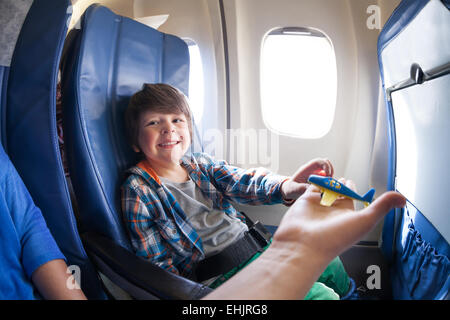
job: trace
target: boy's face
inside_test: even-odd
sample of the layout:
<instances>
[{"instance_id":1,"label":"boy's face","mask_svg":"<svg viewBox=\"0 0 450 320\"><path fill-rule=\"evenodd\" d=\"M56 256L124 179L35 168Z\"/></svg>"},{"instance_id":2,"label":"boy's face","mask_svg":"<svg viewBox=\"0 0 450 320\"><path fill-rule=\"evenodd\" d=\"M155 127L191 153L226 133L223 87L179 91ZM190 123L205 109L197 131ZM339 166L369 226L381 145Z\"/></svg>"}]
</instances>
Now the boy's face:
<instances>
[{"instance_id":1,"label":"boy's face","mask_svg":"<svg viewBox=\"0 0 450 320\"><path fill-rule=\"evenodd\" d=\"M154 167L165 165L169 162L179 164L181 157L185 154L189 147L190 143L190 135L188 122L184 114L176 114L172 113L166 114L150 111L148 111L142 114L139 123L139 133L138 140L139 146L133 147L136 152L142 151L149 162Z\"/></svg>"}]
</instances>

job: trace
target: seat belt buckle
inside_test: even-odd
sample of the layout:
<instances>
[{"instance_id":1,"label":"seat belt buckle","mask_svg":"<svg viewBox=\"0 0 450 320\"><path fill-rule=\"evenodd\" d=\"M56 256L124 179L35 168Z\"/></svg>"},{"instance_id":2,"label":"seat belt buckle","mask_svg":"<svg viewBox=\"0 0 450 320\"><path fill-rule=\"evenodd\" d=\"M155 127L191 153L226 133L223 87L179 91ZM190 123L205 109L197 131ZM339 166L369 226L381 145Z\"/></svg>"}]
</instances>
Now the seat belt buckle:
<instances>
[{"instance_id":1,"label":"seat belt buckle","mask_svg":"<svg viewBox=\"0 0 450 320\"><path fill-rule=\"evenodd\" d=\"M271 243L270 242L272 235L258 220L257 223L256 221L250 229L249 227L249 232L251 235L257 242L260 246L261 248L260 252L261 250Z\"/></svg>"}]
</instances>

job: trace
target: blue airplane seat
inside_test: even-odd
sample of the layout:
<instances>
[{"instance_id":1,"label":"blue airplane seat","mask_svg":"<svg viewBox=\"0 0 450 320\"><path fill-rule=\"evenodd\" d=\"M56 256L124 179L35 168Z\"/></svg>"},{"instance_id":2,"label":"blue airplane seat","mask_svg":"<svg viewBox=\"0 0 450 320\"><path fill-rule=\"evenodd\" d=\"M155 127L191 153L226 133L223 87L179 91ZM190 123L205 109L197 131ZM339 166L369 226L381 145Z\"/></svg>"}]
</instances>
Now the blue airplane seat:
<instances>
[{"instance_id":1,"label":"blue airplane seat","mask_svg":"<svg viewBox=\"0 0 450 320\"><path fill-rule=\"evenodd\" d=\"M161 82L170 84L188 94L189 54L186 43L178 37L162 33L126 17L118 16L106 7L94 4L87 9L81 19L81 29L71 31L66 42L62 64L62 97L64 117L64 131L69 170L78 204L80 229L85 244L98 269L112 281L135 298L150 299L197 299L208 293L210 289L202 285L171 273L135 255L122 222L120 199L120 186L124 179L124 171L138 161L125 137L124 126L124 113L131 95L142 88L143 84Z\"/></svg>"},{"instance_id":2,"label":"blue airplane seat","mask_svg":"<svg viewBox=\"0 0 450 320\"><path fill-rule=\"evenodd\" d=\"M5 124L6 118L6 108L4 107L6 104L6 96L9 71L9 66L7 66L0 64L0 142L2 146L6 146L6 132L5 134L6 128Z\"/></svg>"},{"instance_id":3,"label":"blue airplane seat","mask_svg":"<svg viewBox=\"0 0 450 320\"><path fill-rule=\"evenodd\" d=\"M2 31L10 35L17 35L16 41L7 44L12 54L0 68L1 108L1 140L4 148L22 178L34 201L41 210L49 229L67 260L67 265L78 266L80 273L74 276L81 281L81 286L87 297L93 299L106 299L107 297L93 265L87 255L80 239L59 151L55 112L57 75L60 56L70 18L70 0L52 1L53 0L28 1L4 0L0 10L10 10L2 17L7 17L7 21L2 21ZM2 59L5 57L2 51Z\"/></svg>"},{"instance_id":4,"label":"blue airplane seat","mask_svg":"<svg viewBox=\"0 0 450 320\"><path fill-rule=\"evenodd\" d=\"M392 292L393 299L449 299L450 277L450 245L450 220L447 212L450 205L448 190L450 186L450 170L444 165L450 161L450 152L446 147L450 133L449 119L450 83L450 1L430 0L403 0L386 23L378 39L378 56L383 89L385 96L389 146L388 189L400 191L408 200L406 208L390 212L385 219L382 238L382 251L390 264Z\"/></svg>"}]
</instances>

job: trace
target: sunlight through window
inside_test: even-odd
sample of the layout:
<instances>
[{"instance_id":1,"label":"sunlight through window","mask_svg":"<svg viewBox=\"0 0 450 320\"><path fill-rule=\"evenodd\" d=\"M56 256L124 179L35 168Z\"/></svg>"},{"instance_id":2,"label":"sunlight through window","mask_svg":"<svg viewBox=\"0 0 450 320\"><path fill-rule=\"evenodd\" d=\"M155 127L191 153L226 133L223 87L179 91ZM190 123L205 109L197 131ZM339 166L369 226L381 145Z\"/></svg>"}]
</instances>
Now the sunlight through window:
<instances>
[{"instance_id":1,"label":"sunlight through window","mask_svg":"<svg viewBox=\"0 0 450 320\"><path fill-rule=\"evenodd\" d=\"M322 137L328 133L331 128L335 112L337 88L337 79L336 60L333 47L329 39L321 32L306 28L284 28L270 32L266 37L263 43L261 61L261 98L263 119L269 129L279 134L308 139L314 139Z\"/></svg>"},{"instance_id":2,"label":"sunlight through window","mask_svg":"<svg viewBox=\"0 0 450 320\"><path fill-rule=\"evenodd\" d=\"M203 115L204 103L204 89L203 70L201 57L199 48L197 44L193 41L189 39L184 39L188 45L190 58L189 86L189 97L190 105L194 118L197 123L200 123Z\"/></svg>"}]
</instances>

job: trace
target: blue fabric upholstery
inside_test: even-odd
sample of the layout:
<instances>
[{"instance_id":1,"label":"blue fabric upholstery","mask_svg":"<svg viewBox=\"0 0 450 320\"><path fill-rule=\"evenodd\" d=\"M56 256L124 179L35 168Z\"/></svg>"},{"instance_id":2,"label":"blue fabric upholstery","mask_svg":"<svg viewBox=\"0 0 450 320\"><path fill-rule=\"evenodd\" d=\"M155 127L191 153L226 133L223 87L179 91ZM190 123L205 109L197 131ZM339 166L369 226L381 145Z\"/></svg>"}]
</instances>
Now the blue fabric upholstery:
<instances>
[{"instance_id":1,"label":"blue fabric upholstery","mask_svg":"<svg viewBox=\"0 0 450 320\"><path fill-rule=\"evenodd\" d=\"M450 10L450 0L442 0L443 4Z\"/></svg>"},{"instance_id":2,"label":"blue fabric upholstery","mask_svg":"<svg viewBox=\"0 0 450 320\"><path fill-rule=\"evenodd\" d=\"M393 295L393 299L443 299L448 295L450 284L449 280L450 266L449 262L450 248L448 243L433 225L427 219L424 214L414 207L414 203L408 202L407 207L401 210L392 211L384 220L382 251L391 265L391 275ZM378 56L383 89L385 95L388 125L389 157L388 190L395 190L394 180L396 175L396 143L395 122L392 103L386 95L385 79L389 70L384 70L382 53L390 44L421 12L430 1L424 0L403 0L394 12L380 34L378 41ZM435 48L427 48L435 54L440 54ZM442 214L446 214L447 208L442 208ZM442 1L448 9L448 1ZM402 59L401 53L397 52L398 58ZM424 49L423 54L429 54ZM410 75L406 75L404 80Z\"/></svg>"},{"instance_id":3,"label":"blue fabric upholstery","mask_svg":"<svg viewBox=\"0 0 450 320\"><path fill-rule=\"evenodd\" d=\"M106 298L96 273L86 254L79 236L60 156L57 136L55 111L56 95L56 85L59 61L67 29L67 21L71 18L67 11L70 4L69 0L54 1L50 0L33 1L21 30L16 45L9 70L2 68L2 134L2 141L8 154L24 181L35 203L41 210L48 226L58 245L65 256L69 265L77 265L81 270L81 286L88 298Z\"/></svg>"},{"instance_id":4,"label":"blue fabric upholstery","mask_svg":"<svg viewBox=\"0 0 450 320\"><path fill-rule=\"evenodd\" d=\"M449 276L450 272L450 247L446 241L436 230L430 222L409 202L403 213L401 221L396 232L394 249L395 251L391 274L393 297L399 299L443 299L448 293L450 286Z\"/></svg>"},{"instance_id":5,"label":"blue fabric upholstery","mask_svg":"<svg viewBox=\"0 0 450 320\"><path fill-rule=\"evenodd\" d=\"M175 36L164 34L133 20L115 14L107 8L97 5L91 5L86 11L82 18L80 31L76 30L65 60L62 80L65 142L71 176L80 211L80 224L83 232L94 232L112 239L124 247L130 249L130 243L122 224L120 200L120 187L125 169L136 163L135 154L125 139L123 116L131 95L142 87L143 83L152 83L161 82L171 84L187 94L188 90L189 55L187 46L184 41Z\"/></svg>"}]
</instances>

